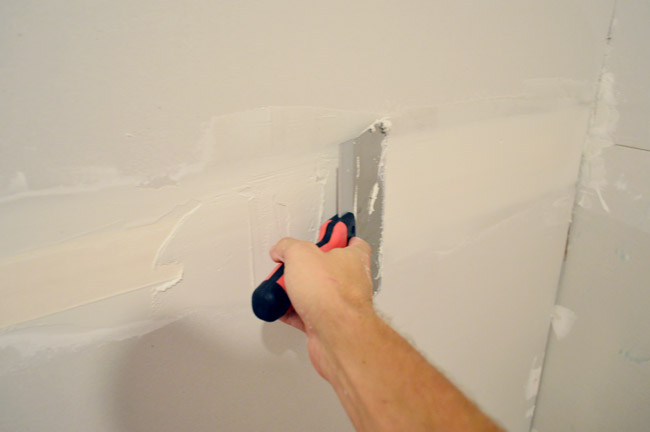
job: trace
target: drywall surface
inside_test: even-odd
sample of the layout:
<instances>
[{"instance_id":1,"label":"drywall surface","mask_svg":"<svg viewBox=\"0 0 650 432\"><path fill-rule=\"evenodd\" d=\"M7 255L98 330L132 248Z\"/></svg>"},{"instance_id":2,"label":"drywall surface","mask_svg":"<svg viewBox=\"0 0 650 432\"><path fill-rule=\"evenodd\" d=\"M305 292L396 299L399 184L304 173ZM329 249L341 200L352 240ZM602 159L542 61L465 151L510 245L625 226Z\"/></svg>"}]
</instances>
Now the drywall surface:
<instances>
[{"instance_id":1,"label":"drywall surface","mask_svg":"<svg viewBox=\"0 0 650 432\"><path fill-rule=\"evenodd\" d=\"M650 420L650 313L650 274L647 269L650 258L650 159L648 129L650 110L648 106L647 77L650 73L648 50L650 8L645 1L618 2L610 38L610 50L605 61L600 96L590 130L567 252L565 267L560 287L554 324L543 374L541 389L534 425L536 431L632 431L647 430Z\"/></svg>"},{"instance_id":2,"label":"drywall surface","mask_svg":"<svg viewBox=\"0 0 650 432\"><path fill-rule=\"evenodd\" d=\"M77 205L90 210L89 199L107 212L96 217L116 218L106 228L10 258L2 274L13 284L2 284L9 301L3 304L3 319L22 318L63 308L67 310L9 327L0 338L1 430L196 430L351 430L350 423L331 389L311 368L303 335L282 324L264 324L253 316L249 300L254 286L274 267L266 252L277 239L288 235L314 240L321 221L334 214L338 142L363 129L365 115L324 110L279 108L254 110L214 120L215 143L237 143L227 147L218 163L201 175L170 186L97 191L75 195ZM52 212L67 210L49 197L15 200L10 205L51 205ZM163 283L152 277L167 267L179 271ZM17 285L30 292L30 297L7 289L26 279L31 285ZM334 142L317 150L303 143L321 143L324 138ZM22 275L14 269L20 264L38 275ZM129 223L123 224L112 208L118 206ZM319 120L328 124L326 132L317 127ZM282 138L276 141L275 129L282 131ZM136 217L138 209L150 217ZM134 258L121 265L124 256ZM49 260L50 267L38 267ZM28 414L38 408L38 415Z\"/></svg>"},{"instance_id":3,"label":"drywall surface","mask_svg":"<svg viewBox=\"0 0 650 432\"><path fill-rule=\"evenodd\" d=\"M387 151L383 262L384 283L376 302L388 319L510 431L527 431L533 411L581 151L602 58L613 1L441 2L332 2L307 5L286 0L262 3L228 1L192 2L1 2L0 17L0 262L0 430L169 430L352 430L331 389L310 367L303 336L287 326L257 322L250 309L250 293L271 268L267 248L284 235L314 240L320 223L335 212L336 143L355 137L376 118L388 115L394 120Z\"/></svg>"},{"instance_id":4,"label":"drywall surface","mask_svg":"<svg viewBox=\"0 0 650 432\"><path fill-rule=\"evenodd\" d=\"M552 308L554 301L574 193L574 183L589 111L588 106L572 103L549 106L540 100L518 105L506 100L443 108L431 112L430 129L403 135L397 132L390 138L388 152L383 287L377 298L378 307L391 318L391 323L413 340L423 352L509 430L518 431L528 430L533 412ZM408 173L428 173L415 176Z\"/></svg>"},{"instance_id":5,"label":"drywall surface","mask_svg":"<svg viewBox=\"0 0 650 432\"><path fill-rule=\"evenodd\" d=\"M255 247L251 252L253 264L267 263L267 249L279 238L286 235L313 237L323 217L335 213L335 174L338 142L359 133L375 114L304 108L265 108L213 118L204 131L202 173L181 181L165 178L157 185L119 186L93 191L67 192L43 191L41 196L29 196L7 202L1 217L7 230L4 257L0 258L0 294L6 298L0 308L0 323L4 326L142 287L164 290L183 279L183 260L166 259L167 249L183 226L211 211L216 212L215 221L229 222L218 214L219 203L237 199L246 206L246 213L239 216L237 223L246 222L251 234L240 243L244 249ZM207 222L204 228L211 230L214 239L220 238L218 229ZM267 270L247 271L259 281ZM21 252L12 254L10 248Z\"/></svg>"},{"instance_id":6,"label":"drywall surface","mask_svg":"<svg viewBox=\"0 0 650 432\"><path fill-rule=\"evenodd\" d=\"M336 1L306 5L292 0L250 3L234 0L198 0L189 5L167 0L160 2L87 2L76 0L62 2L7 0L0 5L2 51L0 125L0 195L34 194L43 189L96 188L118 184L142 184L180 176L186 167L199 160L202 125L213 116L268 106L314 106L366 112L393 112L400 109L460 101L520 95L528 91L529 80L564 78L590 81L596 78L611 0L587 1L525 1L514 5L505 0L482 4L468 0L451 3L408 1L396 6L392 1Z\"/></svg>"},{"instance_id":7,"label":"drywall surface","mask_svg":"<svg viewBox=\"0 0 650 432\"><path fill-rule=\"evenodd\" d=\"M281 324L262 324L253 317L249 304L252 288L272 267L265 252L275 239L288 235L314 239L319 220L334 211L336 146L301 156L242 161L238 172L252 172L251 177L230 189L205 177L192 190L192 201L171 212L177 221L164 239L141 238L132 245L155 250L155 259L142 264L143 269L120 267L117 271L128 289L118 295L13 326L0 335L3 427L9 429L62 430L85 424L99 430L177 430L181 428L240 430L270 429L349 430L351 426L329 387L311 370L302 335ZM383 255L384 286L377 298L378 307L394 324L486 410L511 430L526 430L530 422L571 207L581 145L590 106L573 98L540 97L514 101L505 99L420 110L394 117L388 143L386 207ZM160 267L181 268L169 282L147 284L134 277ZM61 298L81 299L74 278L56 287ZM62 262L76 257L77 238L52 255ZM100 244L106 233L82 236L97 241L99 253L112 257ZM132 229L155 231L162 218ZM101 266L91 258L80 276ZM43 269L45 281L61 273L51 269ZM201 195L201 186L207 186L222 193ZM38 417L24 414L33 406L39 406ZM414 184L412 172L422 173Z\"/></svg>"}]
</instances>

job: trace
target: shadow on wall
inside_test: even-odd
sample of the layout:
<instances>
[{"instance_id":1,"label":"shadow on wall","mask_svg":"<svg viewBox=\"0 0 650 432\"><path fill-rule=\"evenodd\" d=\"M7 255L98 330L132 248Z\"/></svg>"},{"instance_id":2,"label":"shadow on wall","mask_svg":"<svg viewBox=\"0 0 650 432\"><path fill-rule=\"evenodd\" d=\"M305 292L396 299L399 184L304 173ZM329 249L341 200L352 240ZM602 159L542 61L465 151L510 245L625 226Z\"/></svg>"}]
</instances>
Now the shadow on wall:
<instances>
[{"instance_id":1,"label":"shadow on wall","mask_svg":"<svg viewBox=\"0 0 650 432\"><path fill-rule=\"evenodd\" d=\"M305 346L304 335L288 327L277 324L265 324L262 328L262 338L265 346L274 356L247 348L247 344L220 346L218 332L211 332L206 324L184 319L141 337L120 363L115 383L113 415L116 420L116 430L128 432L145 431L200 431L307 430L314 431L351 430L351 426L329 386L312 369Z\"/></svg>"}]
</instances>

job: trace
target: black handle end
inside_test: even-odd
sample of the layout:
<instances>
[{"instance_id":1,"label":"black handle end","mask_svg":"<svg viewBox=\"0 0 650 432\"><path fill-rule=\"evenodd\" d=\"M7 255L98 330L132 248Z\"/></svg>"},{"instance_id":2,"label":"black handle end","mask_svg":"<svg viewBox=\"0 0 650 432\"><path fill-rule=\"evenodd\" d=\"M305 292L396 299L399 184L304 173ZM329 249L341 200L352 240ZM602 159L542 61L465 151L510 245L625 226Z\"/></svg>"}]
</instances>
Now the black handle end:
<instances>
[{"instance_id":1,"label":"black handle end","mask_svg":"<svg viewBox=\"0 0 650 432\"><path fill-rule=\"evenodd\" d=\"M348 229L348 243L351 238L356 236L356 222L354 214L350 212L349 212L338 218L341 222L345 223Z\"/></svg>"},{"instance_id":2,"label":"black handle end","mask_svg":"<svg viewBox=\"0 0 650 432\"><path fill-rule=\"evenodd\" d=\"M289 298L284 289L277 282L266 280L259 285L252 295L252 307L255 314L259 319L269 322L272 322L285 315L291 305Z\"/></svg>"}]
</instances>

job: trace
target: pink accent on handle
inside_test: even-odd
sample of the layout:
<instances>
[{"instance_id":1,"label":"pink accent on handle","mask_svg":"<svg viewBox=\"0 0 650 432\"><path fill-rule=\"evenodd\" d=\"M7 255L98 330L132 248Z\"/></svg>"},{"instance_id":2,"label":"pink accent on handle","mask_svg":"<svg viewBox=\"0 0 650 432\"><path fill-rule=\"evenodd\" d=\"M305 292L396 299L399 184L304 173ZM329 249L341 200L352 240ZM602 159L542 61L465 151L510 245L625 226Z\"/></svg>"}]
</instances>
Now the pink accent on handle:
<instances>
[{"instance_id":1,"label":"pink accent on handle","mask_svg":"<svg viewBox=\"0 0 650 432\"><path fill-rule=\"evenodd\" d=\"M329 242L321 247L321 251L327 252L335 248L342 248L347 246L348 242L348 228L344 222L338 221L334 227Z\"/></svg>"},{"instance_id":2,"label":"pink accent on handle","mask_svg":"<svg viewBox=\"0 0 650 432\"><path fill-rule=\"evenodd\" d=\"M332 221L331 219L330 219L321 225L317 242L320 242L323 238L324 237L328 226Z\"/></svg>"}]
</instances>

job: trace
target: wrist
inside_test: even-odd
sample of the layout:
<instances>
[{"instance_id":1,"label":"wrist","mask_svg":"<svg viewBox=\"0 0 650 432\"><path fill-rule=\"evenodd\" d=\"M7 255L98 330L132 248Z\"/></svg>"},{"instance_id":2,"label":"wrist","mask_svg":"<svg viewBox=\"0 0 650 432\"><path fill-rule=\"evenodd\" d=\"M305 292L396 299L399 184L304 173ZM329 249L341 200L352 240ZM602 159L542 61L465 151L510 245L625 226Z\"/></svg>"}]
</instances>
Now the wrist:
<instances>
[{"instance_id":1,"label":"wrist","mask_svg":"<svg viewBox=\"0 0 650 432\"><path fill-rule=\"evenodd\" d=\"M328 300L328 307L323 307L319 312L318 318L313 327L314 332L326 346L335 349L343 346L348 343L354 343L363 333L361 329L369 322L378 317L374 309L371 299L354 298L350 296L334 296Z\"/></svg>"},{"instance_id":2,"label":"wrist","mask_svg":"<svg viewBox=\"0 0 650 432\"><path fill-rule=\"evenodd\" d=\"M371 301L353 302L338 299L336 307L325 309L319 318L318 323L308 331L309 343L316 347L320 355L320 374L333 385L336 384L331 380L343 377L345 366L348 360L357 356L363 348L365 335L370 334L383 322L376 313Z\"/></svg>"}]
</instances>

